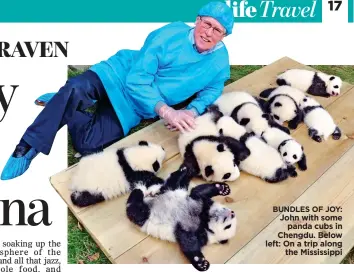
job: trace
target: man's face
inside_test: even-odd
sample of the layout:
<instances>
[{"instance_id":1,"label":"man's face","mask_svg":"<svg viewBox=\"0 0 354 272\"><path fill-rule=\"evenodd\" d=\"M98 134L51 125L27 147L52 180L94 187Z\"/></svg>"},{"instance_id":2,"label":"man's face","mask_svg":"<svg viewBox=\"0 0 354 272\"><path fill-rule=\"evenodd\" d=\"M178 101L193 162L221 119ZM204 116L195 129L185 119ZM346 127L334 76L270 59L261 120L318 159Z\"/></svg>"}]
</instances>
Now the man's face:
<instances>
[{"instance_id":1,"label":"man's face","mask_svg":"<svg viewBox=\"0 0 354 272\"><path fill-rule=\"evenodd\" d=\"M213 47L220 41L224 38L225 34L225 30L223 26L215 19L211 17L198 17L196 21L196 25L194 34L195 42L197 48L199 52L207 51Z\"/></svg>"}]
</instances>

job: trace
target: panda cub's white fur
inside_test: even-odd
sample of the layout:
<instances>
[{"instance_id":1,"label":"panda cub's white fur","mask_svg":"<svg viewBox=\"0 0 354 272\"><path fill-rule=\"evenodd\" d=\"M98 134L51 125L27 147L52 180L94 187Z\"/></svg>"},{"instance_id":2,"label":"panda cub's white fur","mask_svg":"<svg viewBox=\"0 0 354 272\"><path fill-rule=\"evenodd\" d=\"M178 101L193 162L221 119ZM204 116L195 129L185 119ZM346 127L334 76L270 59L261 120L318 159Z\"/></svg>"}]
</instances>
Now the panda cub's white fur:
<instances>
[{"instance_id":1,"label":"panda cub's white fur","mask_svg":"<svg viewBox=\"0 0 354 272\"><path fill-rule=\"evenodd\" d=\"M326 97L333 96L337 96L340 94L340 90L342 86L342 81L340 77L333 75L329 75L322 72L306 70L307 69L290 69L277 76L277 83L280 85L289 85L302 91L307 92L313 95L321 96Z\"/></svg>"},{"instance_id":2,"label":"panda cub's white fur","mask_svg":"<svg viewBox=\"0 0 354 272\"><path fill-rule=\"evenodd\" d=\"M265 98L269 98L265 104L266 111L270 113L273 117L277 123L282 124L287 121L289 121L289 128L296 129L299 123L302 122L303 116L302 112L299 107L301 100L306 96L305 93L291 86L284 85L276 88L270 88L265 90L260 93L260 97Z\"/></svg>"},{"instance_id":3,"label":"panda cub's white fur","mask_svg":"<svg viewBox=\"0 0 354 272\"><path fill-rule=\"evenodd\" d=\"M294 99L296 101L297 105L299 105L302 99L306 96L304 92L291 86L283 85L284 86L279 86L275 88L274 89L269 95L268 98L269 99L277 95L287 95Z\"/></svg>"},{"instance_id":4,"label":"panda cub's white fur","mask_svg":"<svg viewBox=\"0 0 354 272\"><path fill-rule=\"evenodd\" d=\"M82 206L88 206L102 201L111 199L130 192L133 186L140 183L146 186L161 182L163 181L154 175L160 168L165 157L165 152L162 146L144 141L140 141L138 145L134 145L120 149L113 147L109 147L102 152L89 155L82 158L74 170L69 187L72 192L72 200L75 205ZM140 173L139 178L134 175Z\"/></svg>"},{"instance_id":5,"label":"panda cub's white fur","mask_svg":"<svg viewBox=\"0 0 354 272\"><path fill-rule=\"evenodd\" d=\"M262 138L271 146L277 150L280 154L283 160L287 166L293 165L298 163L300 170L304 171L307 169L306 158L304 151L303 146L299 143L292 137L288 134L276 128L269 128L262 134Z\"/></svg>"},{"instance_id":6,"label":"panda cub's white fur","mask_svg":"<svg viewBox=\"0 0 354 272\"><path fill-rule=\"evenodd\" d=\"M224 115L231 116L232 113L234 109L242 104L250 102L251 103L258 104L257 100L251 95L245 91L230 91L232 92L227 92L222 94L214 103Z\"/></svg>"},{"instance_id":7,"label":"panda cub's white fur","mask_svg":"<svg viewBox=\"0 0 354 272\"><path fill-rule=\"evenodd\" d=\"M264 112L262 110L257 104L252 103L248 103L241 107L237 113L236 117L237 122L242 125L245 124L241 121L244 120L250 120L243 126L245 127L247 132L254 132L257 136L261 136L262 132L269 128L268 120L267 119L263 117Z\"/></svg>"},{"instance_id":8,"label":"panda cub's white fur","mask_svg":"<svg viewBox=\"0 0 354 272\"><path fill-rule=\"evenodd\" d=\"M223 115L230 116L239 124L245 127L248 132L253 132L259 137L263 131L270 126L270 121L274 125L281 126L272 121L268 119L271 117L265 114L260 104L255 97L248 93L244 91L234 91L223 94L214 103L218 108Z\"/></svg>"},{"instance_id":9,"label":"panda cub's white fur","mask_svg":"<svg viewBox=\"0 0 354 272\"><path fill-rule=\"evenodd\" d=\"M290 170L292 175L295 175L294 169L288 169L287 165L283 161L278 151L274 148L266 143L254 134L248 133L244 127L238 124L229 116L225 116L220 118L217 124L220 134L233 137L245 144L250 151L249 157L239 163L239 167L241 170L270 182L277 182L282 181L288 178Z\"/></svg>"},{"instance_id":10,"label":"panda cub's white fur","mask_svg":"<svg viewBox=\"0 0 354 272\"><path fill-rule=\"evenodd\" d=\"M279 96L274 98L269 104L269 111L272 115L277 123L281 124L281 125L285 122L289 121L295 118L297 114L298 114L296 105L294 104L292 99L288 97L284 96Z\"/></svg>"},{"instance_id":11,"label":"panda cub's white fur","mask_svg":"<svg viewBox=\"0 0 354 272\"><path fill-rule=\"evenodd\" d=\"M178 139L178 146L182 157L183 157L185 152L186 146L190 143L195 139L201 136L207 136L212 135L217 137L218 133L214 119L215 119L215 115L212 113L208 112L195 118L195 122L196 126L194 130L189 131L182 133L179 134Z\"/></svg>"},{"instance_id":12,"label":"panda cub's white fur","mask_svg":"<svg viewBox=\"0 0 354 272\"><path fill-rule=\"evenodd\" d=\"M307 96L303 100L300 104L300 108L304 111L304 123L308 126L309 130L309 136L314 140L318 142L322 142L322 136L326 140L332 135L333 139L338 140L341 136L341 132L339 128L335 123L331 115L321 106L319 102L312 98Z\"/></svg>"}]
</instances>

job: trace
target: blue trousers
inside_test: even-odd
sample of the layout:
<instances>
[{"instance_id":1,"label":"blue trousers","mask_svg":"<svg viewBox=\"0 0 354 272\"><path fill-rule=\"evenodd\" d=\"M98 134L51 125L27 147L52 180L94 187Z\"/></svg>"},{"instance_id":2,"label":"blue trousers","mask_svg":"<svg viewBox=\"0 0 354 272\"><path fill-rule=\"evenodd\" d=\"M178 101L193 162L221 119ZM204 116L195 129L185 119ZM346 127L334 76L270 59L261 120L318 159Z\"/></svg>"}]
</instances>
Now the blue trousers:
<instances>
[{"instance_id":1,"label":"blue trousers","mask_svg":"<svg viewBox=\"0 0 354 272\"><path fill-rule=\"evenodd\" d=\"M124 133L119 120L110 102L103 85L98 76L92 71L88 70L80 75L67 80L65 84L51 100L47 104L32 124L28 128L24 134L23 139L38 151L47 155L50 153L56 134L64 125L68 125L68 131L71 136L74 149L84 155L100 151L123 137ZM96 100L97 108L94 113L90 113L85 110L94 104L91 100Z\"/></svg>"}]
</instances>

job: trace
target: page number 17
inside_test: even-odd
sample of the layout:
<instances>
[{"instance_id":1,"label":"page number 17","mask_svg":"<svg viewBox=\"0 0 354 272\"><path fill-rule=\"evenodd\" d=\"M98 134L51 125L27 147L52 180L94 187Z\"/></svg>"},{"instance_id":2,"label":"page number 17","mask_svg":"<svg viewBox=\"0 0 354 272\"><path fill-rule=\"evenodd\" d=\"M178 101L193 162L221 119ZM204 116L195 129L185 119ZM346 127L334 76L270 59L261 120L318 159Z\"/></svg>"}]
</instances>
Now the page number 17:
<instances>
[{"instance_id":1,"label":"page number 17","mask_svg":"<svg viewBox=\"0 0 354 272\"><path fill-rule=\"evenodd\" d=\"M330 6L330 11L334 11L333 10L337 11L340 7L342 3L342 1L328 1L328 2Z\"/></svg>"}]
</instances>

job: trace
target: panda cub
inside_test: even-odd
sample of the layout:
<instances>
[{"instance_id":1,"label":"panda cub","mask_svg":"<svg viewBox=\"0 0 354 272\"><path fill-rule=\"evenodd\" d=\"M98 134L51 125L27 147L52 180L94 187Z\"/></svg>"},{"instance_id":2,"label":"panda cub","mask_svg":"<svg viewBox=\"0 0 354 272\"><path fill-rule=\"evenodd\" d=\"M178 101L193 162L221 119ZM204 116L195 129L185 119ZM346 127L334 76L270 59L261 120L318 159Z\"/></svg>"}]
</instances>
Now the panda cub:
<instances>
[{"instance_id":1,"label":"panda cub","mask_svg":"<svg viewBox=\"0 0 354 272\"><path fill-rule=\"evenodd\" d=\"M303 114L299 107L300 102L306 95L301 91L295 88L286 85L275 88L270 88L265 90L260 93L260 97L269 99L265 103L265 111L271 114L274 118L279 124L283 124L284 122L288 121L288 126L292 129L296 129L299 123L301 123L303 119Z\"/></svg>"},{"instance_id":2,"label":"panda cub","mask_svg":"<svg viewBox=\"0 0 354 272\"><path fill-rule=\"evenodd\" d=\"M305 155L303 146L299 143L293 138L291 136L276 128L269 128L262 134L262 138L271 146L277 150L280 154L283 160L288 167L292 167L293 165L297 163L301 171L307 170L306 155Z\"/></svg>"},{"instance_id":3,"label":"panda cub","mask_svg":"<svg viewBox=\"0 0 354 272\"><path fill-rule=\"evenodd\" d=\"M326 141L331 134L334 140L339 140L341 137L341 131L334 121L332 117L316 100L312 98L307 96L303 100L300 104L300 108L304 111L304 122L309 127L308 131L309 135L313 140L317 142L321 142L323 137Z\"/></svg>"},{"instance_id":4,"label":"panda cub","mask_svg":"<svg viewBox=\"0 0 354 272\"><path fill-rule=\"evenodd\" d=\"M215 181L223 182L236 180L239 177L240 173L237 165L238 161L243 159L249 154L249 150L243 145L236 141L236 140L225 137L221 138L218 133L216 123L221 113L214 111L211 106L204 114L196 118L196 128L192 131L181 133L178 138L178 142L179 150L183 159L184 165L188 165L188 168L192 177L196 177L201 175L203 179L210 182Z\"/></svg>"},{"instance_id":5,"label":"panda cub","mask_svg":"<svg viewBox=\"0 0 354 272\"><path fill-rule=\"evenodd\" d=\"M239 163L239 168L244 171L255 176L259 177L264 180L271 183L279 182L285 180L290 176L295 177L297 176L296 169L291 166L287 166L276 149L266 143L252 132L248 134L244 127L238 124L229 116L225 116L219 119L217 124L220 134L236 138L236 139L245 144L250 151L250 155L244 160Z\"/></svg>"},{"instance_id":6,"label":"panda cub","mask_svg":"<svg viewBox=\"0 0 354 272\"><path fill-rule=\"evenodd\" d=\"M185 133L180 133L178 137L178 144L179 150L182 156L184 156L184 153L186 149L186 146L192 142L192 141L201 136L213 135L216 136L218 135L216 124L217 121L222 115L215 111L211 112L207 110L206 112L199 116L195 118L195 124L196 126L194 130L183 132Z\"/></svg>"},{"instance_id":7,"label":"panda cub","mask_svg":"<svg viewBox=\"0 0 354 272\"><path fill-rule=\"evenodd\" d=\"M290 69L277 76L277 85L289 85L300 90L308 93L315 96L320 96L324 97L337 96L340 94L340 90L342 86L342 81L340 77L332 75L328 75L322 72L313 71L302 69Z\"/></svg>"},{"instance_id":8,"label":"panda cub","mask_svg":"<svg viewBox=\"0 0 354 272\"><path fill-rule=\"evenodd\" d=\"M216 196L225 196L231 193L228 185L224 183L209 183L196 186L189 193L188 189L190 182L190 178L186 167L182 167L175 172L172 173L157 195L151 196L146 192L144 187L139 186L131 192L127 201L126 212L128 219L134 224L143 232L154 237L159 239L177 243L184 255L195 268L200 271L205 271L209 269L210 264L206 259L202 252L202 248L207 245L217 243L224 244L236 234L237 220L234 211L223 205L213 201L212 198Z\"/></svg>"},{"instance_id":9,"label":"panda cub","mask_svg":"<svg viewBox=\"0 0 354 272\"><path fill-rule=\"evenodd\" d=\"M230 116L239 124L245 127L248 132L254 132L258 136L270 126L273 127L277 127L282 130L289 134L290 134L290 131L273 120L270 115L264 112L259 100L258 100L250 94L246 92L242 91L235 91L233 92L229 92L224 94L217 99L214 104L218 107L218 109L223 115Z\"/></svg>"},{"instance_id":10,"label":"panda cub","mask_svg":"<svg viewBox=\"0 0 354 272\"><path fill-rule=\"evenodd\" d=\"M140 141L138 145L134 145L119 149L111 147L99 153L89 155L82 158L79 162L71 179L70 188L72 192L71 199L74 204L80 207L84 207L117 197L129 192L138 184L143 184L148 187L150 191L158 190L164 182L164 181L155 175L160 168L165 157L165 152L162 146L144 141Z\"/></svg>"}]
</instances>

